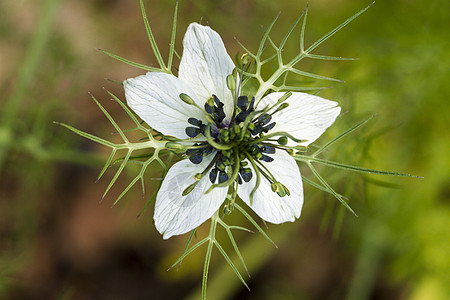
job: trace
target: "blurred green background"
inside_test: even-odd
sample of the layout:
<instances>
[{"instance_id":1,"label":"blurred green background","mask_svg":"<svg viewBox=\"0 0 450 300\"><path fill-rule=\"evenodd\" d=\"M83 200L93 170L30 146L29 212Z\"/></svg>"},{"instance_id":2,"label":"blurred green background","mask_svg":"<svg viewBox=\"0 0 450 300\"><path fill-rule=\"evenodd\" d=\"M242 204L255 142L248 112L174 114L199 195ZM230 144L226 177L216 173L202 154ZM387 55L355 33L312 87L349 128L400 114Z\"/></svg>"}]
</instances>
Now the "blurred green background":
<instances>
[{"instance_id":1,"label":"blurred green background","mask_svg":"<svg viewBox=\"0 0 450 300\"><path fill-rule=\"evenodd\" d=\"M113 201L133 176L135 169L129 168L102 203L101 197L109 178L94 182L108 154L107 150L51 122L60 121L105 138L114 139L112 127L86 93L91 91L125 129L132 123L101 87L106 88L123 99L122 87L103 79L108 78L119 81L145 73L95 51L100 48L144 64L156 64L146 37L137 0L97 0L81 1L47 0L1 0L0 8L0 299L198 299L205 249L200 249L184 261L180 270L165 271L181 253L187 236L163 240L152 224L152 208L137 219L159 177L159 169L150 170L147 179L149 190L144 199L138 186L112 209ZM248 282L252 292L246 290L216 250L213 255L208 293L210 299L450 299L450 141L448 132L450 124L449 43L450 1L379 0L365 13L314 52L319 54L360 58L349 62L304 61L300 69L346 80L319 95L340 102L344 113L317 143L324 144L327 140L370 115L377 114L371 122L334 146L324 157L349 164L419 175L424 179L365 176L321 167L320 172L338 192L347 196L358 217L350 215L331 197L305 184L305 203L301 218L297 222L275 226L269 224L268 233L278 245L277 250L257 234L238 234L237 239L252 275ZM209 23L223 38L230 54L242 53L234 37L251 49L257 47L263 31L280 11L280 17L271 37L278 42L306 5L306 1L242 0L238 1L180 0L179 5L178 52L186 26L195 20ZM311 0L305 39L308 45L368 4L368 1L332 0ZM153 30L162 51L167 54L174 1L145 1ZM298 44L295 36L286 49L286 55L295 54ZM232 216L235 223L246 222L238 216ZM201 238L208 225L198 230ZM317 86L331 84L318 81Z\"/></svg>"}]
</instances>

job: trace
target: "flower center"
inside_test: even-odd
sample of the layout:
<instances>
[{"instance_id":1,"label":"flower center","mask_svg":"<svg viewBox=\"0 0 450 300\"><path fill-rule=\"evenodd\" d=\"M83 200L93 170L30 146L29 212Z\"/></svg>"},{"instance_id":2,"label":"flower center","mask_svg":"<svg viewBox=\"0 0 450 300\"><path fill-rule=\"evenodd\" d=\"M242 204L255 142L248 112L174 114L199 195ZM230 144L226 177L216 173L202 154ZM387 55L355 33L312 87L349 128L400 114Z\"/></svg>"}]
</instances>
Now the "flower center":
<instances>
[{"instance_id":1,"label":"flower center","mask_svg":"<svg viewBox=\"0 0 450 300\"><path fill-rule=\"evenodd\" d=\"M253 97L250 102L247 96L239 96L236 102L236 106L231 120L225 120L224 104L214 95L206 101L204 107L211 124L205 124L200 120L193 118L189 118L188 123L194 126L186 127L185 132L189 137L194 138L200 135L206 137L207 141L196 143L186 151L190 161L195 164L201 163L204 157L217 150L214 158L205 170L200 176L208 174L211 182L226 185L236 181L240 184L244 182L249 182L254 175L248 165L249 160L255 167L255 161L271 162L274 160L270 155L275 153L277 145L271 144L269 140L264 137L275 125L275 122L270 122L272 118L271 114L255 111L254 104L255 100ZM263 175L270 178L270 172L267 172ZM269 180L273 183L277 180Z\"/></svg>"}]
</instances>

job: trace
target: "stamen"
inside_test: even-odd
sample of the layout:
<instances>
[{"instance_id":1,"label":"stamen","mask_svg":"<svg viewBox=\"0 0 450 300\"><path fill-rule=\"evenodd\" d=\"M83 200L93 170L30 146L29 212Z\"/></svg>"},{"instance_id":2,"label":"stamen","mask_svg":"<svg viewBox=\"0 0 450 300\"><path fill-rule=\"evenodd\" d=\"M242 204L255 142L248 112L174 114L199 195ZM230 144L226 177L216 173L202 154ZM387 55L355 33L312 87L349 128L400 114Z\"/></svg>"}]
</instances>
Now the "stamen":
<instances>
[{"instance_id":1,"label":"stamen","mask_svg":"<svg viewBox=\"0 0 450 300\"><path fill-rule=\"evenodd\" d=\"M252 164L254 172L256 172L256 184L250 195L250 202L260 183L262 173L270 183L277 183L274 177L266 167L259 160L269 163L274 160L270 155L275 153L277 145L263 142L274 136L281 136L279 140L291 138L287 133L279 132L273 134L263 135L275 127L275 122L270 123L273 113L267 112L277 105L281 105L275 111L286 108L287 104L280 104L291 95L287 93L277 101L274 106L258 111L254 110L255 100L254 96L249 102L248 96L235 97L235 108L230 122L222 124L225 114L223 109L224 105L217 96L213 95L205 101L204 107L208 123L204 124L201 120L189 117L188 122L191 126L186 127L185 132L189 137L194 138L201 134L206 138L205 142L197 143L187 149L186 153L192 163L197 164L201 163L204 157L217 150L217 155L204 171L194 176L198 181L207 173L212 185L206 192L208 194L214 187L225 187L234 184L238 185L250 182L253 177L253 170L247 167L248 161ZM287 194L288 192L281 184L274 186L280 194ZM180 95L185 101L189 102L189 96ZM232 81L234 75L230 75L227 80ZM186 193L191 192L187 188Z\"/></svg>"},{"instance_id":2,"label":"stamen","mask_svg":"<svg viewBox=\"0 0 450 300\"><path fill-rule=\"evenodd\" d=\"M227 172L221 171L219 174L219 184L214 184L205 192L208 193L213 189L216 187L223 187L228 186L234 182L237 178L239 173L240 166L240 162L238 158L238 154L236 153L235 157L234 164L232 167L233 172L230 178L228 178L228 174L225 173ZM222 180L223 180L221 183L221 176L223 176Z\"/></svg>"},{"instance_id":3,"label":"stamen","mask_svg":"<svg viewBox=\"0 0 450 300\"><path fill-rule=\"evenodd\" d=\"M190 161L195 164L200 164L202 162L203 158L203 153L199 150L195 152L189 157L189 159Z\"/></svg>"},{"instance_id":4,"label":"stamen","mask_svg":"<svg viewBox=\"0 0 450 300\"><path fill-rule=\"evenodd\" d=\"M195 126L200 127L202 125L202 121L195 118L191 118L193 117L189 118L188 119L188 123Z\"/></svg>"},{"instance_id":5,"label":"stamen","mask_svg":"<svg viewBox=\"0 0 450 300\"><path fill-rule=\"evenodd\" d=\"M186 127L185 132L189 137L193 138L199 135L201 132L200 128L194 127Z\"/></svg>"},{"instance_id":6,"label":"stamen","mask_svg":"<svg viewBox=\"0 0 450 300\"><path fill-rule=\"evenodd\" d=\"M263 145L265 146L261 147L261 150L265 153L270 154L274 154L276 150L275 149L274 147L267 145Z\"/></svg>"},{"instance_id":7,"label":"stamen","mask_svg":"<svg viewBox=\"0 0 450 300\"><path fill-rule=\"evenodd\" d=\"M226 172L220 171L219 174L219 184L221 184L227 181L228 179L229 181L229 178Z\"/></svg>"},{"instance_id":8,"label":"stamen","mask_svg":"<svg viewBox=\"0 0 450 300\"><path fill-rule=\"evenodd\" d=\"M212 184L214 184L217 178L218 173L219 171L219 169L215 168L211 170L209 174L209 178Z\"/></svg>"},{"instance_id":9,"label":"stamen","mask_svg":"<svg viewBox=\"0 0 450 300\"><path fill-rule=\"evenodd\" d=\"M249 182L253 176L253 175L250 168L241 168L240 172L239 173L242 178L245 182Z\"/></svg>"},{"instance_id":10,"label":"stamen","mask_svg":"<svg viewBox=\"0 0 450 300\"><path fill-rule=\"evenodd\" d=\"M262 155L262 157L260 159L266 162L272 162L274 159L271 157L266 155Z\"/></svg>"},{"instance_id":11,"label":"stamen","mask_svg":"<svg viewBox=\"0 0 450 300\"><path fill-rule=\"evenodd\" d=\"M237 105L241 110L245 110L247 109L248 101L248 97L246 96L239 96L237 100Z\"/></svg>"}]
</instances>

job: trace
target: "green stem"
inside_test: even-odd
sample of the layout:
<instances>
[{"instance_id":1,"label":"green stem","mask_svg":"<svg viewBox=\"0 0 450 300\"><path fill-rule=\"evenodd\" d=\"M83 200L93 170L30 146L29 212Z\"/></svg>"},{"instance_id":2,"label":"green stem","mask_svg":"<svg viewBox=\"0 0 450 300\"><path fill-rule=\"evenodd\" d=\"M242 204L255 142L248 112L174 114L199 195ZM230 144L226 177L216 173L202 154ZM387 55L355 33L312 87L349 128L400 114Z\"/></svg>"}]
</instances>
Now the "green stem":
<instances>
[{"instance_id":1,"label":"green stem","mask_svg":"<svg viewBox=\"0 0 450 300\"><path fill-rule=\"evenodd\" d=\"M209 242L205 258L205 261L203 270L202 289L202 295L201 299L206 300L206 291L208 275L212 252L214 244L215 238L216 229L219 217L219 210L217 210L211 218L211 223L210 230L208 238Z\"/></svg>"}]
</instances>

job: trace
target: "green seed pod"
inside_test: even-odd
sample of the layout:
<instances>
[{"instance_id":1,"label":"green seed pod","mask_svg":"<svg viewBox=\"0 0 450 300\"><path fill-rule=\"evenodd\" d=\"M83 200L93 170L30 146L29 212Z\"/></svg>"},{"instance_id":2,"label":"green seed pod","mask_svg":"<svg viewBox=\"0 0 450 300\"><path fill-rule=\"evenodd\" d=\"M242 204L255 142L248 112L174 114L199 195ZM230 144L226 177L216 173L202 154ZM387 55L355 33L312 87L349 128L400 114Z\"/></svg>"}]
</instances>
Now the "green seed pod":
<instances>
[{"instance_id":1,"label":"green seed pod","mask_svg":"<svg viewBox=\"0 0 450 300\"><path fill-rule=\"evenodd\" d=\"M225 171L225 167L226 167L224 163L222 162L217 162L216 167L221 171Z\"/></svg>"},{"instance_id":2,"label":"green seed pod","mask_svg":"<svg viewBox=\"0 0 450 300\"><path fill-rule=\"evenodd\" d=\"M196 182L195 182L187 187L182 193L182 196L186 196L194 189L198 182L197 180Z\"/></svg>"},{"instance_id":3,"label":"green seed pod","mask_svg":"<svg viewBox=\"0 0 450 300\"><path fill-rule=\"evenodd\" d=\"M277 183L272 183L271 186L271 188L273 192L277 192L278 190L278 188Z\"/></svg>"},{"instance_id":4,"label":"green seed pod","mask_svg":"<svg viewBox=\"0 0 450 300\"><path fill-rule=\"evenodd\" d=\"M231 91L235 91L236 89L236 81L235 77L231 74L227 76L226 79L227 86Z\"/></svg>"},{"instance_id":5,"label":"green seed pod","mask_svg":"<svg viewBox=\"0 0 450 300\"><path fill-rule=\"evenodd\" d=\"M167 142L165 145L166 148L168 149L181 150L186 148L186 146L180 144L175 142Z\"/></svg>"},{"instance_id":6,"label":"green seed pod","mask_svg":"<svg viewBox=\"0 0 450 300\"><path fill-rule=\"evenodd\" d=\"M287 137L286 136L282 136L278 139L277 143L278 141L278 144L282 145L286 145L288 141Z\"/></svg>"},{"instance_id":7,"label":"green seed pod","mask_svg":"<svg viewBox=\"0 0 450 300\"><path fill-rule=\"evenodd\" d=\"M292 95L292 92L288 91L290 92L286 92L277 102L277 103L281 103L283 102Z\"/></svg>"},{"instance_id":8,"label":"green seed pod","mask_svg":"<svg viewBox=\"0 0 450 300\"><path fill-rule=\"evenodd\" d=\"M280 111L288 107L289 105L289 103L283 103L276 109L275 113Z\"/></svg>"},{"instance_id":9,"label":"green seed pod","mask_svg":"<svg viewBox=\"0 0 450 300\"><path fill-rule=\"evenodd\" d=\"M244 135L244 140L249 140L251 136L251 133L248 131L246 131Z\"/></svg>"},{"instance_id":10,"label":"green seed pod","mask_svg":"<svg viewBox=\"0 0 450 300\"><path fill-rule=\"evenodd\" d=\"M235 130L230 130L230 133L229 138L231 141L235 139L236 135L237 134L233 131Z\"/></svg>"},{"instance_id":11,"label":"green seed pod","mask_svg":"<svg viewBox=\"0 0 450 300\"><path fill-rule=\"evenodd\" d=\"M220 131L219 131L221 136L226 137L224 136L229 136L229 130L227 129L220 129Z\"/></svg>"},{"instance_id":12,"label":"green seed pod","mask_svg":"<svg viewBox=\"0 0 450 300\"><path fill-rule=\"evenodd\" d=\"M241 57L242 64L244 64L244 65L249 63L251 60L251 58L249 54L248 53L244 53Z\"/></svg>"},{"instance_id":13,"label":"green seed pod","mask_svg":"<svg viewBox=\"0 0 450 300\"><path fill-rule=\"evenodd\" d=\"M290 191L289 190L285 185L281 184L285 191L287 196L290 196Z\"/></svg>"},{"instance_id":14,"label":"green seed pod","mask_svg":"<svg viewBox=\"0 0 450 300\"><path fill-rule=\"evenodd\" d=\"M189 105L194 105L195 103L192 98L188 95L184 93L181 93L179 96L180 99L184 102Z\"/></svg>"},{"instance_id":15,"label":"green seed pod","mask_svg":"<svg viewBox=\"0 0 450 300\"><path fill-rule=\"evenodd\" d=\"M277 193L280 197L283 197L287 195L290 195L290 193L286 187L282 184L280 182L276 182L271 185L272 191Z\"/></svg>"},{"instance_id":16,"label":"green seed pod","mask_svg":"<svg viewBox=\"0 0 450 300\"><path fill-rule=\"evenodd\" d=\"M201 180L204 175L202 173L198 173L194 175L194 179L197 181Z\"/></svg>"},{"instance_id":17,"label":"green seed pod","mask_svg":"<svg viewBox=\"0 0 450 300\"><path fill-rule=\"evenodd\" d=\"M223 150L222 153L225 157L230 158L232 154L232 151L228 150Z\"/></svg>"}]
</instances>

